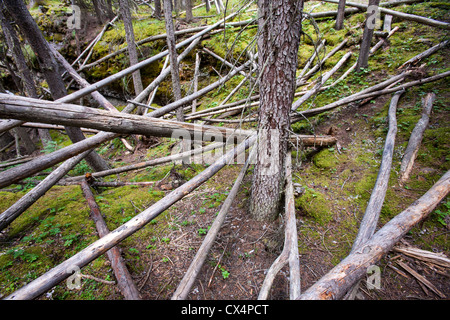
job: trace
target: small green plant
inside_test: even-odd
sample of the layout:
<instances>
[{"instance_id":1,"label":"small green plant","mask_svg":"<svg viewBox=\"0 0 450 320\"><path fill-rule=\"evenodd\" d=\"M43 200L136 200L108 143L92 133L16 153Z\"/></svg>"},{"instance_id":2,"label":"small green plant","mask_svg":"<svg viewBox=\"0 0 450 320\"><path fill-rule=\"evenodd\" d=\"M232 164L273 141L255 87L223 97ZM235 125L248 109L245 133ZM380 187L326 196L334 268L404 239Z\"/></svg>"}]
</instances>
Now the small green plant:
<instances>
[{"instance_id":1,"label":"small green plant","mask_svg":"<svg viewBox=\"0 0 450 320\"><path fill-rule=\"evenodd\" d=\"M197 230L199 235L206 235L207 233L207 229L201 228Z\"/></svg>"},{"instance_id":2,"label":"small green plant","mask_svg":"<svg viewBox=\"0 0 450 320\"><path fill-rule=\"evenodd\" d=\"M444 203L444 207L447 209L443 211L439 210L435 210L435 212L437 215L437 219L442 225L447 226L446 217L448 217L450 214L450 201L446 201L448 202Z\"/></svg>"}]
</instances>

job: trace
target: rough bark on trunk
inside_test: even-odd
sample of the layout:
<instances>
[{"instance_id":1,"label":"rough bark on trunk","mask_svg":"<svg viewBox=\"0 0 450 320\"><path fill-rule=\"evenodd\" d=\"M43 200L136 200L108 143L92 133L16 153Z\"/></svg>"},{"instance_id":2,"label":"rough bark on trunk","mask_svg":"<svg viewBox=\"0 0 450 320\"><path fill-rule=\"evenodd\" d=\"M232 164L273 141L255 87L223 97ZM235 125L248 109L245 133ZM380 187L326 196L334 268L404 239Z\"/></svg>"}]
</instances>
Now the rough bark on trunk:
<instances>
[{"instance_id":1,"label":"rough bark on trunk","mask_svg":"<svg viewBox=\"0 0 450 320\"><path fill-rule=\"evenodd\" d=\"M369 0L369 5L367 10L367 14L365 24L362 41L358 58L356 69L357 72L364 68L368 68L368 63L369 53L371 45L371 42L373 35L375 27L375 23L374 19L377 19L375 11L377 11L380 0Z\"/></svg>"},{"instance_id":2,"label":"rough bark on trunk","mask_svg":"<svg viewBox=\"0 0 450 320\"><path fill-rule=\"evenodd\" d=\"M131 15L128 3L128 0L120 0L119 3L120 7L120 11L124 25L127 43L128 48L128 52L130 63L130 67L138 63L138 56L136 47ZM141 77L140 70L137 70L132 74L134 87L135 95L139 95L139 93L143 91L143 87ZM143 109L138 109L138 113L141 114L143 113Z\"/></svg>"},{"instance_id":3,"label":"rough bark on trunk","mask_svg":"<svg viewBox=\"0 0 450 320\"><path fill-rule=\"evenodd\" d=\"M346 0L339 0L338 9L335 26L335 30L340 30L344 27L343 26L345 11L345 6Z\"/></svg>"},{"instance_id":4,"label":"rough bark on trunk","mask_svg":"<svg viewBox=\"0 0 450 320\"><path fill-rule=\"evenodd\" d=\"M174 29L171 10L170 9L170 0L164 0L164 7L165 21L167 37L168 51L169 49L170 64L172 80L173 92L175 101L182 99L181 92L180 80L179 69L179 65L177 59L176 44L175 40ZM178 108L176 113L177 121L184 121L183 107Z\"/></svg>"},{"instance_id":5,"label":"rough bark on trunk","mask_svg":"<svg viewBox=\"0 0 450 320\"><path fill-rule=\"evenodd\" d=\"M287 151L288 131L290 123L290 114L295 88L297 57L301 27L301 13L303 4L302 0L292 1L285 0L279 1L258 0L259 12L259 35L258 39L259 65L261 71L260 86L260 102L256 167L253 175L252 190L250 205L250 211L255 220L273 220L277 216L280 203L284 180L284 169L285 155Z\"/></svg>"}]
</instances>

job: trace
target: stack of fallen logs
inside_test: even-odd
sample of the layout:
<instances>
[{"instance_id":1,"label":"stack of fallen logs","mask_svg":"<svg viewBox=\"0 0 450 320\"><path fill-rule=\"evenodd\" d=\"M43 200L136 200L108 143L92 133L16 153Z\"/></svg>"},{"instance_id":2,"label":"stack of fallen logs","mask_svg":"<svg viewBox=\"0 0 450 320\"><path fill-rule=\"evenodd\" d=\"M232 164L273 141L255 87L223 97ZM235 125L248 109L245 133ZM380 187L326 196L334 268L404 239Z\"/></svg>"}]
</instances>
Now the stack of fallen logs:
<instances>
[{"instance_id":1,"label":"stack of fallen logs","mask_svg":"<svg viewBox=\"0 0 450 320\"><path fill-rule=\"evenodd\" d=\"M236 75L243 73L249 81L252 72L244 72L255 65L254 58L239 66L234 66L229 73L218 81L183 98L142 116L130 114L153 91L169 73L169 68L165 68L158 77L120 113L96 90L166 56L168 52L163 52L94 84L88 84L66 60L55 51L54 54L81 89L54 102L0 94L0 118L9 119L0 123L0 133L30 121L54 125L67 125L99 130L94 136L49 154L40 156L16 167L0 172L0 188L16 183L41 171L63 162L40 183L17 202L0 215L0 231L5 228L56 183L79 183L91 209L91 215L96 224L100 238L86 248L10 295L6 299L33 299L72 275L67 270L83 267L104 253L108 253L121 291L126 299L139 299L140 295L115 247L123 240L139 230L175 203L194 190L254 144L257 138L256 131L211 126L163 119L158 119L180 107L189 105L186 110L191 110L192 102L222 85ZM297 93L301 98L292 105L292 123L354 102L394 92L389 111L389 129L379 173L356 240L351 253L326 275L306 291L301 293L298 249L292 181L292 170L290 152L286 158L285 237L284 249L268 271L259 295L260 299L267 299L274 277L284 265L289 263L290 275L290 299L337 299L344 296L366 272L367 268L378 261L416 224L427 216L450 191L450 172L446 173L428 192L375 233L378 218L386 191L392 160L396 130L395 112L398 100L406 88L441 79L450 75L448 71L423 79L400 84L411 72L407 68L447 45L448 40L426 51L405 63L400 74L371 87L322 107L303 111L296 111L307 100L339 82L354 69L354 64L336 81L328 87L323 87L326 81L349 60L352 53L346 52L334 68L311 83L306 83L322 66L324 61L343 48L348 40L344 40L315 66L307 65L297 80L297 86L310 85L311 89ZM187 139L210 140L218 135L238 139L239 144L217 159L201 173L172 191L163 198L115 230L109 231L106 227L91 192L89 182L84 177L62 178L94 148L105 142L125 134L139 134L163 137L173 137L178 130L187 134ZM182 281L173 295L173 300L186 298L234 199L254 153L253 148L232 189ZM421 138L426 127L434 97L431 93L425 98L423 115L412 135L402 165L401 183L407 181ZM92 174L93 179L181 159L224 147L226 140L170 156ZM202 120L208 122L226 122L226 119L213 119L215 115L232 112L242 114L243 109L258 106L257 96L231 104L226 103L230 96L217 107L188 113L186 120ZM204 27L196 34L178 44L177 48L189 45L178 59L182 59L209 33L237 15L237 11L212 26ZM335 137L290 135L293 142L308 146L329 146L337 142ZM70 103L89 94L106 110L83 107ZM441 24L422 19L415 19L421 23L431 23L439 27L448 28L448 24ZM384 38L372 48L371 55L384 43ZM234 122L257 121L257 117L248 119L242 117ZM87 58L80 68L88 68L101 62L86 64ZM391 37L399 28L393 28L386 36ZM255 23L246 20L240 26ZM360 7L347 12L359 12ZM393 14L392 10L386 10L385 14ZM400 18L411 19L411 15ZM324 16L334 16L335 12Z\"/></svg>"}]
</instances>

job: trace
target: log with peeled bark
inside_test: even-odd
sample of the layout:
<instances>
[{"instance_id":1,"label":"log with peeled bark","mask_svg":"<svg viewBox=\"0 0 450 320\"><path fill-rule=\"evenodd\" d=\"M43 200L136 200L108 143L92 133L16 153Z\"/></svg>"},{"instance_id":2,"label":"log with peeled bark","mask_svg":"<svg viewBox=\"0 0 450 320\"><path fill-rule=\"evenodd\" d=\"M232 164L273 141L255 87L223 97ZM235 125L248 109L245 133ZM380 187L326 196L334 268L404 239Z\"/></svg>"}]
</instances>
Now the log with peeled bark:
<instances>
[{"instance_id":1,"label":"log with peeled bark","mask_svg":"<svg viewBox=\"0 0 450 320\"><path fill-rule=\"evenodd\" d=\"M352 252L361 248L368 239L372 236L376 229L388 186L391 169L397 130L396 112L398 102L404 91L399 91L393 95L390 104L388 114L388 125L389 129L386 138L380 167L375 184L368 203L356 238L352 248Z\"/></svg>"},{"instance_id":2,"label":"log with peeled bark","mask_svg":"<svg viewBox=\"0 0 450 320\"><path fill-rule=\"evenodd\" d=\"M124 224L79 252L44 274L11 294L4 299L9 300L27 300L36 298L70 276L70 274L66 271L75 266L81 268L97 258L126 238L138 231L163 212L175 203L194 190L214 175L227 164L231 163L235 157L242 153L249 147L255 143L256 136L254 135L240 144L240 145L227 153L202 172L181 186L176 189L160 200Z\"/></svg>"},{"instance_id":3,"label":"log with peeled bark","mask_svg":"<svg viewBox=\"0 0 450 320\"><path fill-rule=\"evenodd\" d=\"M137 70L141 69L158 60L164 57L168 54L168 49L156 55L144 60L117 73L101 80L85 88L83 88L66 96L62 98L61 102L72 102L93 92L119 79L132 73ZM251 1L250 3L233 13L226 17L222 20L214 24L200 32L182 41L176 45L177 49L189 44L196 39L201 37L219 26L224 22L222 21L228 20L234 17L251 5Z\"/></svg>"},{"instance_id":4,"label":"log with peeled bark","mask_svg":"<svg viewBox=\"0 0 450 320\"><path fill-rule=\"evenodd\" d=\"M422 100L423 108L422 115L412 132L401 163L400 170L400 174L399 182L401 186L408 180L414 164L415 159L417 155L426 128L427 128L433 104L436 97L435 93L430 93Z\"/></svg>"},{"instance_id":5,"label":"log with peeled bark","mask_svg":"<svg viewBox=\"0 0 450 320\"><path fill-rule=\"evenodd\" d=\"M119 289L126 300L141 300L140 294L127 268L124 260L121 255L119 248L114 247L109 250L106 253L110 262L116 278ZM81 189L90 209L91 217L94 221L100 238L104 237L110 232L103 218L98 205L87 181L83 180L81 184Z\"/></svg>"},{"instance_id":6,"label":"log with peeled bark","mask_svg":"<svg viewBox=\"0 0 450 320\"><path fill-rule=\"evenodd\" d=\"M450 192L450 171L447 171L438 182L419 199L406 209L393 218L378 231L358 250L350 254L324 276L302 294L298 299L305 300L325 300L338 299L342 298L351 287L367 274L367 269L375 264L383 258L393 247L400 240L417 224L428 216L434 209Z\"/></svg>"},{"instance_id":7,"label":"log with peeled bark","mask_svg":"<svg viewBox=\"0 0 450 320\"><path fill-rule=\"evenodd\" d=\"M237 137L242 140L250 135L253 131L228 128L199 125L136 115L112 112L104 110L70 104L59 103L29 98L0 94L0 116L2 117L53 124L57 124L84 127L122 134L138 134L165 137L174 137L178 134L188 135L193 139L209 139L214 138L221 134L222 137Z\"/></svg>"}]
</instances>

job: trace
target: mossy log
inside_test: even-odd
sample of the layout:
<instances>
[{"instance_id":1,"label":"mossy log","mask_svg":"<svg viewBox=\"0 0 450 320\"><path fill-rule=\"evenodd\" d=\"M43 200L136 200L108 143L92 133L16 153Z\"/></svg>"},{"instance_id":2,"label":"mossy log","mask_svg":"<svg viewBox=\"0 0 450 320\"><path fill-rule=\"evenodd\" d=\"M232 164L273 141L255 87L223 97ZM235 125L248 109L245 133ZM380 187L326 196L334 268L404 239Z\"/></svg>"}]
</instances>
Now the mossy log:
<instances>
[{"instance_id":1,"label":"mossy log","mask_svg":"<svg viewBox=\"0 0 450 320\"><path fill-rule=\"evenodd\" d=\"M126 300L141 300L140 294L127 268L124 260L121 255L120 251L118 247L114 247L109 250L106 253L111 263L111 267L117 280L117 284L121 292ZM94 221L100 238L104 237L110 232L103 218L98 205L95 200L94 196L87 181L83 180L80 186L90 209L91 217Z\"/></svg>"}]
</instances>

